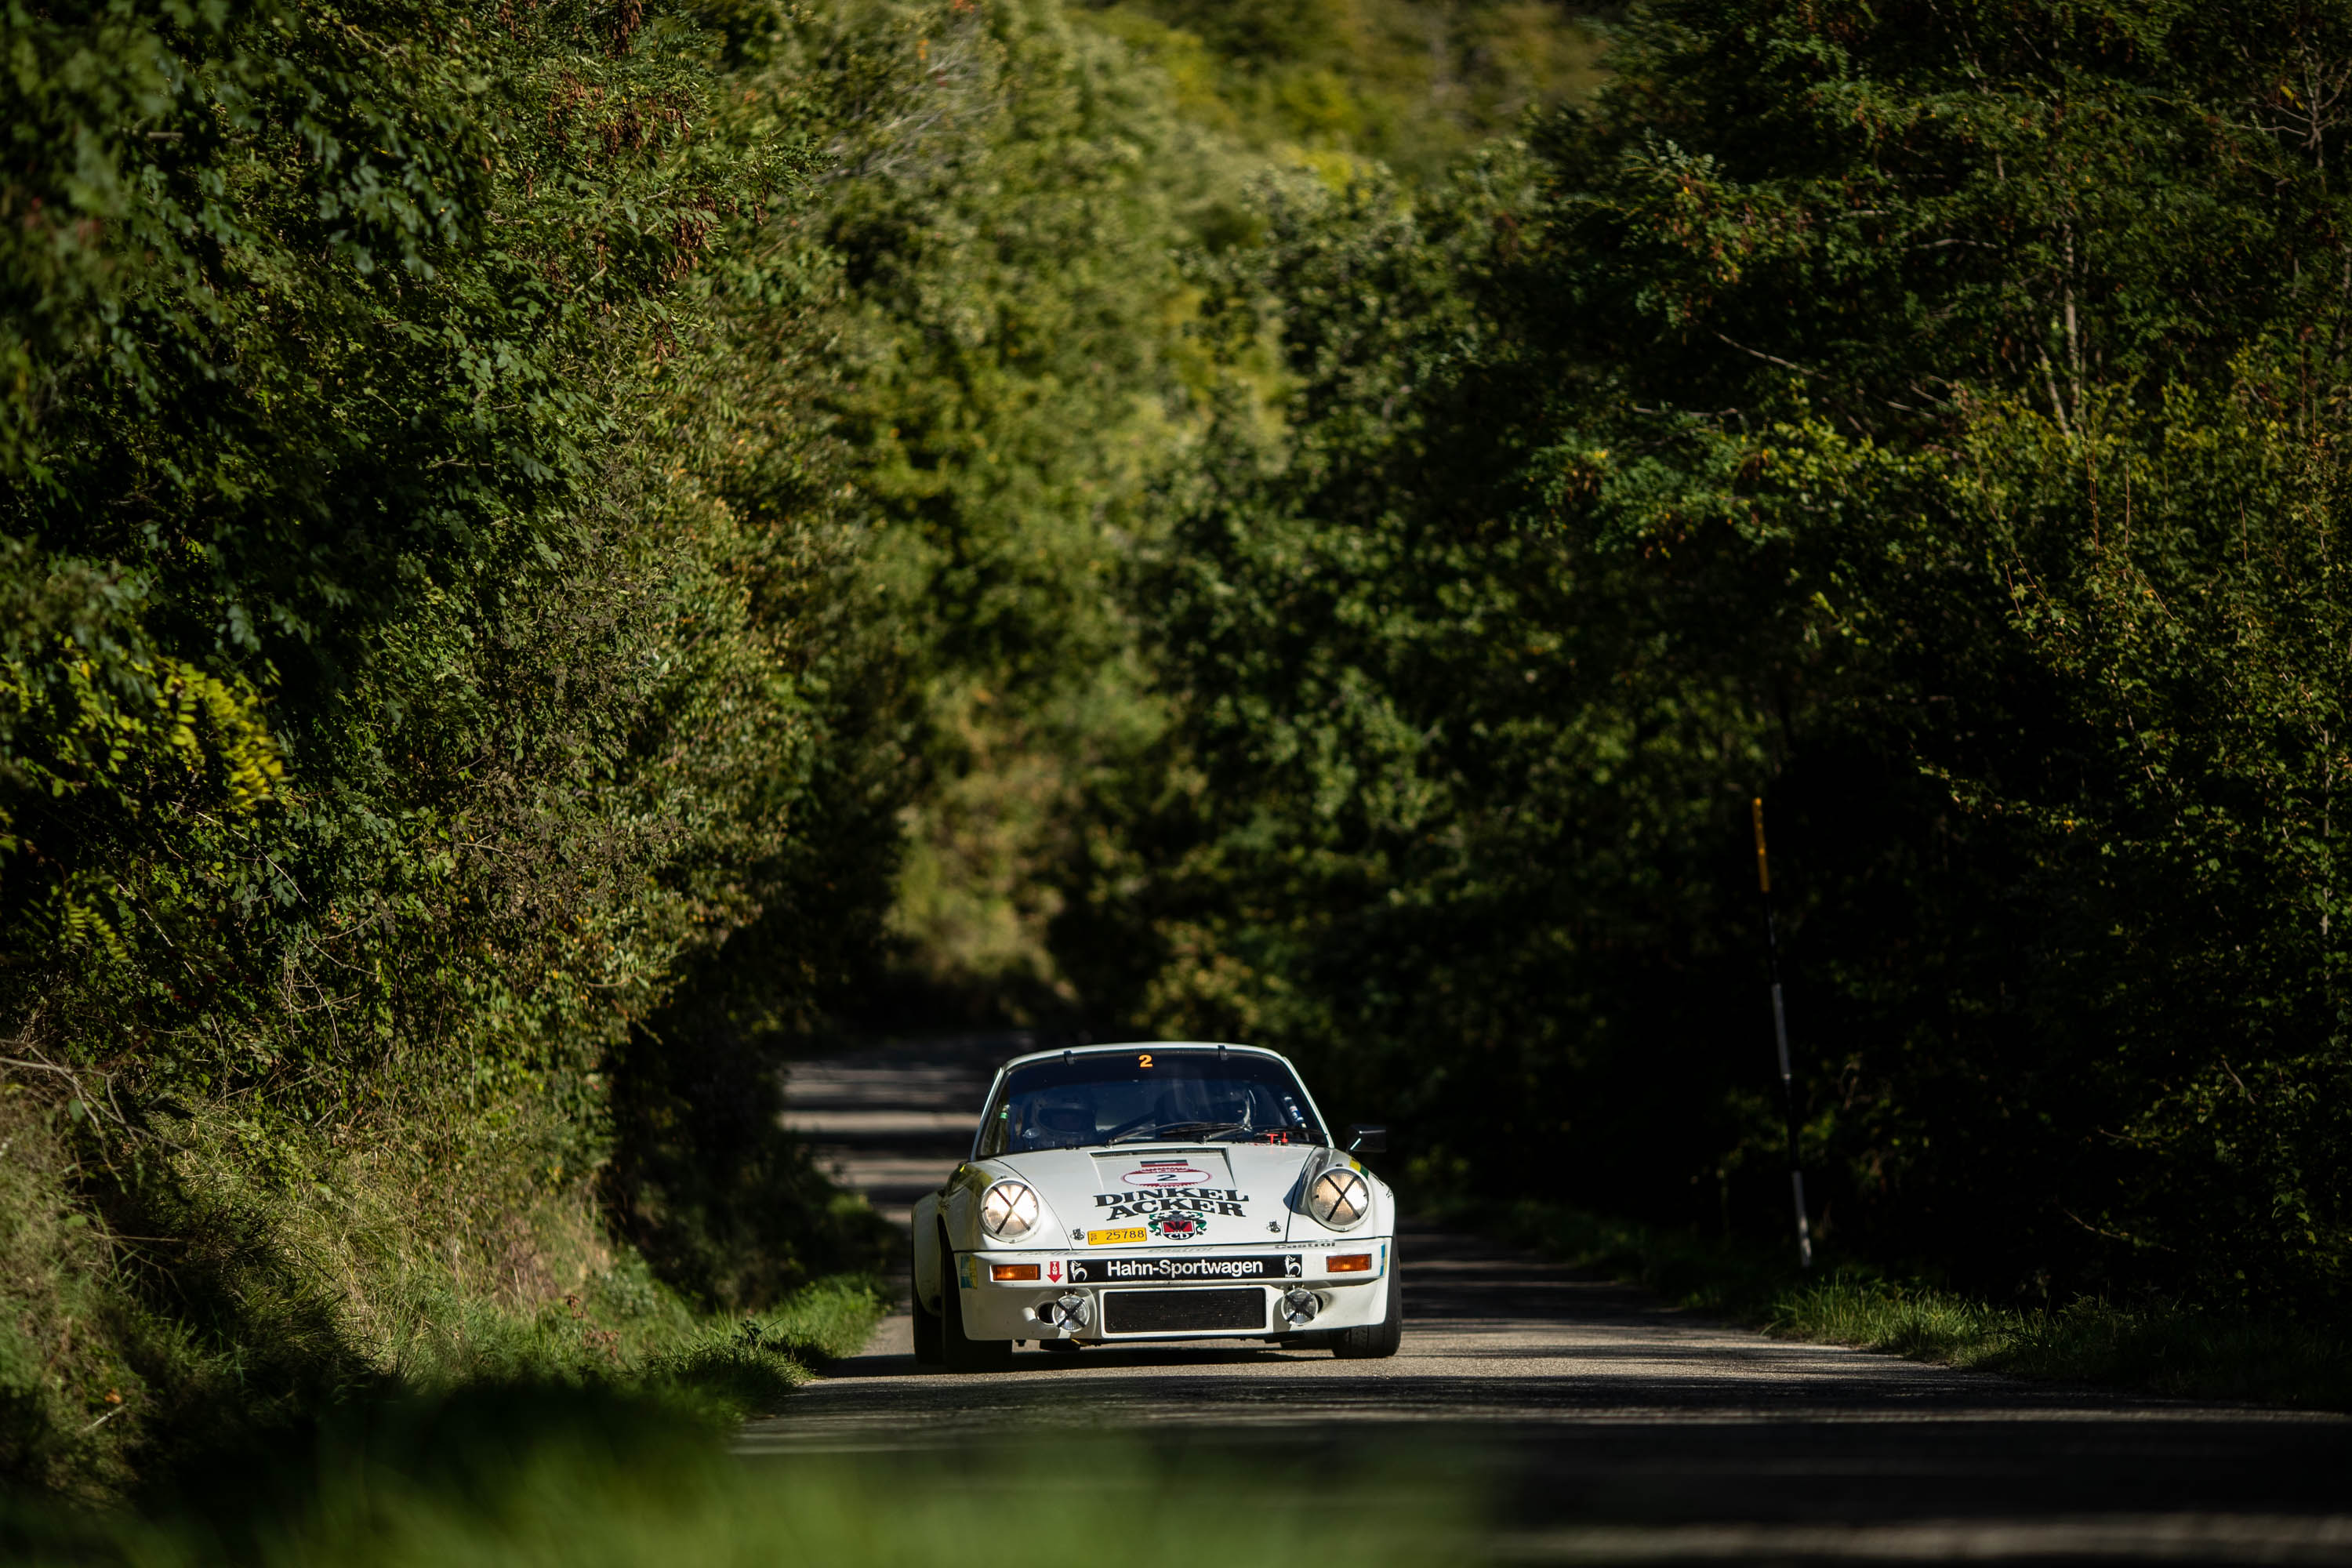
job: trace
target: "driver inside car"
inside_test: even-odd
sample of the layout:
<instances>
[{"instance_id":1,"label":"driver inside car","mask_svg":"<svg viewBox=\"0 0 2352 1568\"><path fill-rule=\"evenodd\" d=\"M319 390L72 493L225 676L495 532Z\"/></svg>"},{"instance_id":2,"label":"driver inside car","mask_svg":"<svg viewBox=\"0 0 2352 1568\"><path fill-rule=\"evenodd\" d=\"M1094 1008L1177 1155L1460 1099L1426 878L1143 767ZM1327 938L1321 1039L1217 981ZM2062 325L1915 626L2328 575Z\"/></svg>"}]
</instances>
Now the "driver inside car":
<instances>
[{"instance_id":1,"label":"driver inside car","mask_svg":"<svg viewBox=\"0 0 2352 1568\"><path fill-rule=\"evenodd\" d=\"M1211 1083L1202 1098L1204 1102L1198 1120L1210 1122L1246 1127L1252 1125L1252 1098L1245 1086Z\"/></svg>"},{"instance_id":2,"label":"driver inside car","mask_svg":"<svg viewBox=\"0 0 2352 1568\"><path fill-rule=\"evenodd\" d=\"M1024 1142L1037 1148L1075 1148L1092 1139L1096 1131L1092 1107L1081 1099L1070 1098L1040 1103L1034 1110L1032 1126L1024 1133Z\"/></svg>"}]
</instances>

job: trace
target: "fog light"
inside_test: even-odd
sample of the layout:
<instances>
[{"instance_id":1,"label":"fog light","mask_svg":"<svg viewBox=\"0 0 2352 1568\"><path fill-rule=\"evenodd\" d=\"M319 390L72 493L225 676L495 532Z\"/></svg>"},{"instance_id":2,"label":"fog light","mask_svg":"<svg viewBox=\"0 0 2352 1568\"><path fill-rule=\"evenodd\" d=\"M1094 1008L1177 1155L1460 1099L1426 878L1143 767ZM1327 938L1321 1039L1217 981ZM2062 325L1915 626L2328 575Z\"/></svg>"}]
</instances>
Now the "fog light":
<instances>
[{"instance_id":1,"label":"fog light","mask_svg":"<svg viewBox=\"0 0 2352 1568\"><path fill-rule=\"evenodd\" d=\"M1320 1304L1315 1294L1301 1289L1292 1289L1286 1293L1282 1300L1282 1310L1286 1321L1294 1328L1303 1327L1318 1315Z\"/></svg>"},{"instance_id":2,"label":"fog light","mask_svg":"<svg viewBox=\"0 0 2352 1568\"><path fill-rule=\"evenodd\" d=\"M1373 1257L1370 1254L1331 1256L1327 1260L1327 1272L1337 1273L1370 1271L1373 1264Z\"/></svg>"},{"instance_id":3,"label":"fog light","mask_svg":"<svg viewBox=\"0 0 2352 1568\"><path fill-rule=\"evenodd\" d=\"M1038 1309L1037 1317L1048 1326L1073 1331L1085 1328L1090 1321L1091 1306L1087 1298L1076 1292L1069 1292Z\"/></svg>"},{"instance_id":4,"label":"fog light","mask_svg":"<svg viewBox=\"0 0 2352 1568\"><path fill-rule=\"evenodd\" d=\"M990 1268L991 1279L994 1281L1036 1281L1042 1278L1041 1266L1036 1264L991 1264Z\"/></svg>"}]
</instances>

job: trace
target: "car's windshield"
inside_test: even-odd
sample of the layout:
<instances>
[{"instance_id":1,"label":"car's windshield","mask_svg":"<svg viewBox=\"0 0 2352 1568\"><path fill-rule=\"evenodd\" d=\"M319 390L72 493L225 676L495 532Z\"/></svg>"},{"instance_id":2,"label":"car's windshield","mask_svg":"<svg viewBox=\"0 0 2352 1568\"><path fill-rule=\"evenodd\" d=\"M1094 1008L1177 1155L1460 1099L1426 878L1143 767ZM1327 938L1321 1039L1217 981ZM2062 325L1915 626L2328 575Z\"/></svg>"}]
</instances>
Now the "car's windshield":
<instances>
[{"instance_id":1,"label":"car's windshield","mask_svg":"<svg viewBox=\"0 0 2352 1568\"><path fill-rule=\"evenodd\" d=\"M1209 1050L1139 1050L1097 1053L1026 1065L1011 1072L988 1110L977 1149L981 1157L1045 1149L1173 1140L1244 1141L1321 1144L1327 1141L1294 1074L1281 1062L1254 1054Z\"/></svg>"}]
</instances>

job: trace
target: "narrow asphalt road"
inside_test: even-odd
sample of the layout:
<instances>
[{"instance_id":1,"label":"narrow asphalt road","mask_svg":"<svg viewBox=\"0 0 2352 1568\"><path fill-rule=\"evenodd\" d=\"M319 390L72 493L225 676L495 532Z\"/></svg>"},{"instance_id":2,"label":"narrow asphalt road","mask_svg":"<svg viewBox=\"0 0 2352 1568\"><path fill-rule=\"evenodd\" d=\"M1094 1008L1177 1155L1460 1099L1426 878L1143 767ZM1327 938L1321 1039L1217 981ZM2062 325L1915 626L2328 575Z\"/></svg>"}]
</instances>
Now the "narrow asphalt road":
<instances>
[{"instance_id":1,"label":"narrow asphalt road","mask_svg":"<svg viewBox=\"0 0 2352 1568\"><path fill-rule=\"evenodd\" d=\"M1258 1349L1094 1348L1070 1358L1027 1351L1005 1373L956 1377L917 1365L902 1315L777 1417L748 1426L738 1446L746 1454L950 1449L1123 1433L1157 1447L1297 1456L1326 1447L1471 1478L1491 1500L1502 1532L1490 1550L1514 1560L2070 1561L2352 1562L2352 1420L2339 1415L2168 1401L1969 1373L1837 1348L1786 1343L1662 1306L1654 1298L1458 1232L1409 1226L1399 1239L1408 1320L1403 1352L1391 1362L1339 1363L1325 1353ZM997 1037L902 1046L794 1068L788 1116L844 1180L898 1219L961 1157L992 1065L1023 1042Z\"/></svg>"}]
</instances>

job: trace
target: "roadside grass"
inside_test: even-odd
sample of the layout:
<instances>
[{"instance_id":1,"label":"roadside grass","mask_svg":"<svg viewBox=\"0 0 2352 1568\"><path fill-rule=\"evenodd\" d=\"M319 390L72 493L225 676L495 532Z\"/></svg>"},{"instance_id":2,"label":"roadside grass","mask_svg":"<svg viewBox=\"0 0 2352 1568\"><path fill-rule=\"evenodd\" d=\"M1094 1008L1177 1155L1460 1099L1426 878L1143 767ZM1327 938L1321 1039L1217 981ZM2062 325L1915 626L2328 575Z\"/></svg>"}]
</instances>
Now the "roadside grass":
<instances>
[{"instance_id":1,"label":"roadside grass","mask_svg":"<svg viewBox=\"0 0 2352 1568\"><path fill-rule=\"evenodd\" d=\"M946 1561L984 1568L1108 1553L1127 1563L1178 1565L1237 1542L1264 1561L1347 1561L1354 1568L1404 1568L1475 1561L1476 1498L1465 1471L1287 1446L1243 1452L1098 1437L1011 1457L993 1448L927 1456L735 1456L701 1423L665 1401L608 1390L539 1387L469 1390L440 1399L398 1401L344 1411L262 1453L234 1455L141 1514L0 1509L0 1560L30 1568L182 1568L221 1560L267 1568L470 1568L471 1564L594 1568L678 1563L929 1568Z\"/></svg>"},{"instance_id":2,"label":"roadside grass","mask_svg":"<svg viewBox=\"0 0 2352 1568\"><path fill-rule=\"evenodd\" d=\"M888 1292L878 1280L857 1275L822 1280L796 1294L761 1321L766 1333L782 1337L793 1352L829 1360L853 1355L861 1351L889 1307Z\"/></svg>"},{"instance_id":3,"label":"roadside grass","mask_svg":"<svg viewBox=\"0 0 2352 1568\"><path fill-rule=\"evenodd\" d=\"M888 1301L878 1281L861 1276L827 1279L802 1289L765 1317L747 1317L730 1325L713 1325L674 1350L653 1355L634 1369L635 1379L653 1394L684 1405L719 1426L776 1412L793 1387L811 1377L811 1365L857 1352L887 1310Z\"/></svg>"},{"instance_id":4,"label":"roadside grass","mask_svg":"<svg viewBox=\"0 0 2352 1568\"><path fill-rule=\"evenodd\" d=\"M2336 1330L2179 1303L2121 1305L2087 1298L2053 1308L2008 1308L1858 1264L1842 1261L1809 1277L1775 1252L1528 1201L1508 1210L1500 1226L1507 1235L1575 1266L1606 1271L1685 1307L1730 1317L1782 1338L1842 1344L1919 1360L2047 1380L2089 1382L2139 1389L2170 1396L2285 1404L2326 1409L2352 1409L2352 1344Z\"/></svg>"},{"instance_id":5,"label":"roadside grass","mask_svg":"<svg viewBox=\"0 0 2352 1568\"><path fill-rule=\"evenodd\" d=\"M819 1277L752 1316L687 1294L657 1277L644 1253L614 1233L566 1122L528 1101L468 1120L457 1105L341 1143L302 1128L249 1126L214 1106L172 1119L169 1145L135 1163L19 1083L0 1082L0 1484L91 1504L134 1496L188 1459L299 1425L321 1410L406 1395L434 1396L473 1386L552 1384L643 1392L720 1426L773 1411L815 1363L855 1351L885 1310L886 1289L865 1272ZM835 1233L887 1226L858 1200L800 1182L781 1201L829 1202ZM870 1268L876 1247L811 1246L790 1259L794 1271Z\"/></svg>"}]
</instances>

